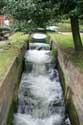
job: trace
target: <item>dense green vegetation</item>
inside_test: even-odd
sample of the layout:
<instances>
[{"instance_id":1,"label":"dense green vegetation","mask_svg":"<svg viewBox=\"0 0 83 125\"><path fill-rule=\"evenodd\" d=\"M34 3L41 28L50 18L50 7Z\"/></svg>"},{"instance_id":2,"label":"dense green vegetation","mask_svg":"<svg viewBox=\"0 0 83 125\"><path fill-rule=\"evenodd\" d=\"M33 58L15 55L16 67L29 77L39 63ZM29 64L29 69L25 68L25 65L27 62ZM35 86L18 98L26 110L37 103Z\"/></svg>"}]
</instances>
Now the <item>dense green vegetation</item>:
<instances>
[{"instance_id":1,"label":"dense green vegetation","mask_svg":"<svg viewBox=\"0 0 83 125\"><path fill-rule=\"evenodd\" d=\"M10 31L13 32L17 32L18 31L26 33L31 32L32 29L37 28L37 25L34 23L30 21L22 20L24 21L14 20L15 21L11 23L9 27L10 27Z\"/></svg>"},{"instance_id":2,"label":"dense green vegetation","mask_svg":"<svg viewBox=\"0 0 83 125\"><path fill-rule=\"evenodd\" d=\"M23 21L27 21L31 24L30 25L34 24L31 22L35 22L36 26L44 27L50 19L54 19L55 20L60 17L67 16L69 19L70 17L71 28L73 36L73 39L75 50L78 51L82 50L82 42L80 37L79 28L79 18L81 19L83 15L83 0L49 0L51 1L47 0L43 1L44 0L27 0L29 1L21 0L23 1L15 0L17 1L13 0L8 0L8 3L6 9L7 14L11 15L12 16L17 20L19 20L23 22Z\"/></svg>"},{"instance_id":3,"label":"dense green vegetation","mask_svg":"<svg viewBox=\"0 0 83 125\"><path fill-rule=\"evenodd\" d=\"M4 45L2 46L3 50L4 51L0 52L0 80L2 80L4 76L6 71L7 71L9 65L11 65L13 59L19 54L20 48L22 48L23 47L25 42L28 41L28 36L23 34L24 33L16 33L10 37L8 41L5 42L7 42L6 45Z\"/></svg>"},{"instance_id":4,"label":"dense green vegetation","mask_svg":"<svg viewBox=\"0 0 83 125\"><path fill-rule=\"evenodd\" d=\"M3 7L7 4L7 0L0 0L0 14L4 13L3 12Z\"/></svg>"}]
</instances>

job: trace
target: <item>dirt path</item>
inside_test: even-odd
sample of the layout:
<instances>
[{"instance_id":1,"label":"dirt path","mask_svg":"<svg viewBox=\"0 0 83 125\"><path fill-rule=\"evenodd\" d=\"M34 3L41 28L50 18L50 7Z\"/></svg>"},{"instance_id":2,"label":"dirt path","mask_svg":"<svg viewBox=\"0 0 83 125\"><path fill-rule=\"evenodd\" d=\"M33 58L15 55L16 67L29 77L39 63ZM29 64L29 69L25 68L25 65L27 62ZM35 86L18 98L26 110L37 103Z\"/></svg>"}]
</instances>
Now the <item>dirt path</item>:
<instances>
[{"instance_id":1,"label":"dirt path","mask_svg":"<svg viewBox=\"0 0 83 125\"><path fill-rule=\"evenodd\" d=\"M71 32L61 32L62 34L67 35L71 35L73 33ZM79 33L82 35L83 35L83 33Z\"/></svg>"}]
</instances>

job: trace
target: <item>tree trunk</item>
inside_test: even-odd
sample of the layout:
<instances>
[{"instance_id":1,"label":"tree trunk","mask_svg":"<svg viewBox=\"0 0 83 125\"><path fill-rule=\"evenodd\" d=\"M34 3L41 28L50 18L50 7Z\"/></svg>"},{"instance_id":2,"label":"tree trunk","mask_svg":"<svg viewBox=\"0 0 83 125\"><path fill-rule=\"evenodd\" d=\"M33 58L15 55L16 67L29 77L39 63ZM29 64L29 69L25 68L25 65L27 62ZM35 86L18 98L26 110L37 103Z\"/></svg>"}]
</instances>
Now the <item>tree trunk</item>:
<instances>
[{"instance_id":1,"label":"tree trunk","mask_svg":"<svg viewBox=\"0 0 83 125\"><path fill-rule=\"evenodd\" d=\"M80 35L79 26L78 17L74 16L71 16L70 18L71 22L71 26L73 38L74 42L75 50L78 51L82 50L82 43Z\"/></svg>"}]
</instances>

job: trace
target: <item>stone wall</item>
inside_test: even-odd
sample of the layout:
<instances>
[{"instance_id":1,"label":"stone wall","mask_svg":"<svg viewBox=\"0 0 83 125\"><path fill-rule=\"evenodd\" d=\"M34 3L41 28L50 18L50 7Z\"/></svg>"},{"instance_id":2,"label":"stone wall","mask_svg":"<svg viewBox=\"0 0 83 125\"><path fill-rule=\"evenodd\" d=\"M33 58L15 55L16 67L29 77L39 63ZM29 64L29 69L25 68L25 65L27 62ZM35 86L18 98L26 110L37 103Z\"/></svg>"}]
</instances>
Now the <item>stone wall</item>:
<instances>
[{"instance_id":1,"label":"stone wall","mask_svg":"<svg viewBox=\"0 0 83 125\"><path fill-rule=\"evenodd\" d=\"M64 77L64 82L66 83L61 83L65 85L61 85L64 87L64 94L66 98L66 101L67 105L70 118L70 119L72 123L72 125L83 125L83 71L75 66L67 57L67 55L62 48L58 45L54 39L51 39L52 42L53 40L53 46L55 46L58 50L58 61L62 72Z\"/></svg>"},{"instance_id":2,"label":"stone wall","mask_svg":"<svg viewBox=\"0 0 83 125\"><path fill-rule=\"evenodd\" d=\"M7 71L3 81L1 82L0 83L0 125L7 125L8 113L9 113L12 102L13 99L16 93L16 92L20 78L22 72L23 66L22 68L23 63L23 59L26 48L26 44L20 51L18 56L13 59L11 64L8 69L8 71Z\"/></svg>"}]
</instances>

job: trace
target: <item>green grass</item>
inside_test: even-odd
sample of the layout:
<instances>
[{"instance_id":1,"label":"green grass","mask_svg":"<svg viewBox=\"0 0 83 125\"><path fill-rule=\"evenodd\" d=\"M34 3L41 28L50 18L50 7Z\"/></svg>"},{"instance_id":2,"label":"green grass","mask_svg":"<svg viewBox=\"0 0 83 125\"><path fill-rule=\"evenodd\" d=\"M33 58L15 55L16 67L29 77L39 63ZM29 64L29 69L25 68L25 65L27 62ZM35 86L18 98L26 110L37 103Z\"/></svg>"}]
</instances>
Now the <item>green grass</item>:
<instances>
[{"instance_id":1,"label":"green grass","mask_svg":"<svg viewBox=\"0 0 83 125\"><path fill-rule=\"evenodd\" d=\"M12 35L7 42L5 46L4 44L2 47L4 49L3 52L0 52L0 80L2 80L3 79L6 72L7 71L8 67L12 62L12 61L14 58L15 57L19 54L20 48L22 48L22 47L27 40L28 40L28 36L23 34L24 33L16 33Z\"/></svg>"},{"instance_id":2,"label":"green grass","mask_svg":"<svg viewBox=\"0 0 83 125\"><path fill-rule=\"evenodd\" d=\"M21 48L24 44L25 41L26 43L28 36L29 35L23 35L25 34L19 32L15 34L9 38L8 42L14 47Z\"/></svg>"},{"instance_id":3,"label":"green grass","mask_svg":"<svg viewBox=\"0 0 83 125\"><path fill-rule=\"evenodd\" d=\"M83 69L83 51L79 52L75 52L73 48L74 48L73 39L71 34L67 35L59 34L51 33L50 36L54 38L60 45L65 51L68 55L68 57L67 58L71 60L75 65L81 69ZM83 35L81 35L82 42L83 44Z\"/></svg>"},{"instance_id":4,"label":"green grass","mask_svg":"<svg viewBox=\"0 0 83 125\"><path fill-rule=\"evenodd\" d=\"M11 49L7 50L6 50L2 53L0 53L0 81L4 75L4 74L6 71L8 67L8 65L10 65L12 61L12 60L15 56L16 54L16 50Z\"/></svg>"},{"instance_id":5,"label":"green grass","mask_svg":"<svg viewBox=\"0 0 83 125\"><path fill-rule=\"evenodd\" d=\"M71 25L68 23L58 23L57 26L59 27L59 31L61 31L66 32L64 31L68 32L66 31L71 31Z\"/></svg>"},{"instance_id":6,"label":"green grass","mask_svg":"<svg viewBox=\"0 0 83 125\"><path fill-rule=\"evenodd\" d=\"M71 31L71 24L69 23L57 23L59 24L55 24L59 27L59 31L67 32ZM83 31L83 25L81 24L79 25L80 31Z\"/></svg>"},{"instance_id":7,"label":"green grass","mask_svg":"<svg viewBox=\"0 0 83 125\"><path fill-rule=\"evenodd\" d=\"M73 40L71 36L72 35L67 35L59 34L51 33L53 34L49 34L54 38L55 38L57 42L62 46L60 47L67 48L73 48L74 47Z\"/></svg>"},{"instance_id":8,"label":"green grass","mask_svg":"<svg viewBox=\"0 0 83 125\"><path fill-rule=\"evenodd\" d=\"M49 35L57 40L56 41L61 45L61 47L65 49L66 48L74 48L73 39L71 34L67 35L60 34L52 33ZM82 43L83 41L83 35L81 35Z\"/></svg>"}]
</instances>

